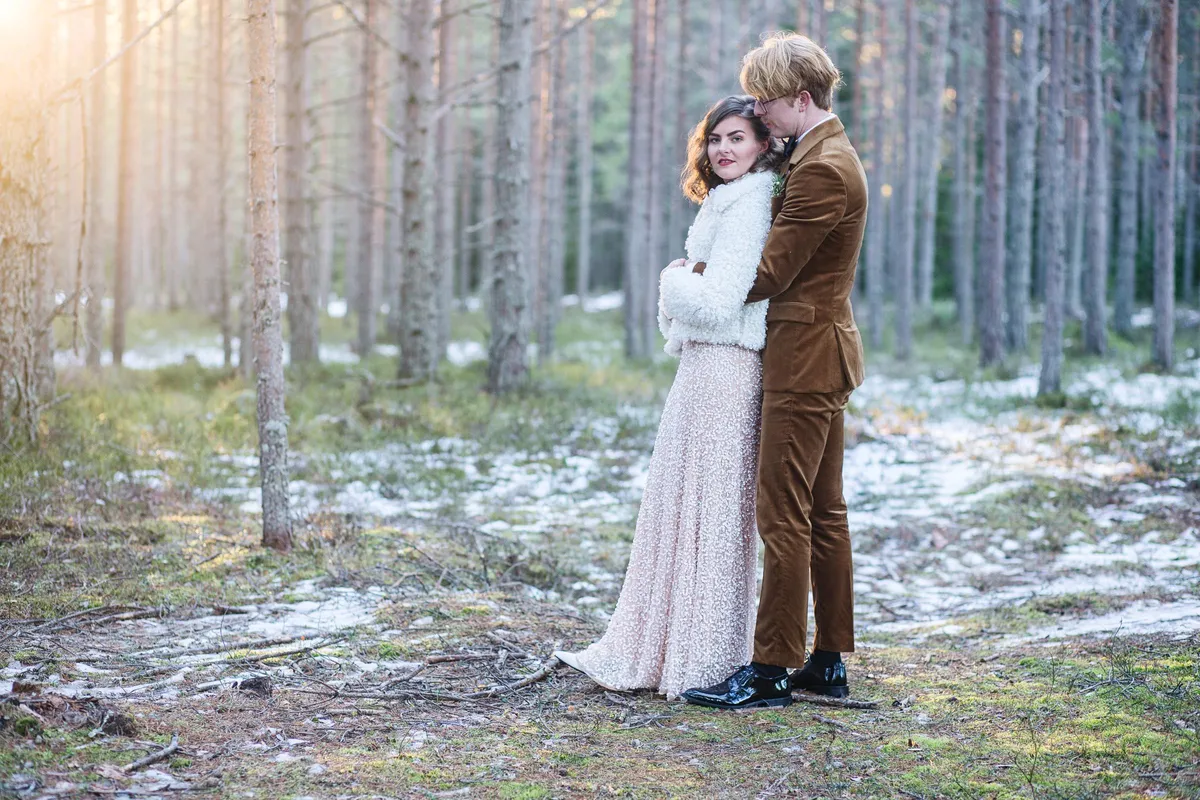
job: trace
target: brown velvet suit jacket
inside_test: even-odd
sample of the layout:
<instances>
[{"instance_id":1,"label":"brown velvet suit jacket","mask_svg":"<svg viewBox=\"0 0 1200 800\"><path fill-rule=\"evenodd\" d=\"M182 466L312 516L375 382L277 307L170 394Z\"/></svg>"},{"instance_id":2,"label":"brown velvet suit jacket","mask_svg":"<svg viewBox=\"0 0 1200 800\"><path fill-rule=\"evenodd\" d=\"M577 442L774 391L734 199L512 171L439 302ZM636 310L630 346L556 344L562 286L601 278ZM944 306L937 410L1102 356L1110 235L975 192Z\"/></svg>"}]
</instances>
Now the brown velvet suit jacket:
<instances>
[{"instance_id":1,"label":"brown velvet suit jacket","mask_svg":"<svg viewBox=\"0 0 1200 800\"><path fill-rule=\"evenodd\" d=\"M868 190L864 170L839 118L832 118L817 125L802 138L787 161L783 191L773 199L773 222L747 303L769 299L766 344L763 353L763 390L796 393L831 393L856 389L864 380L864 359L862 343L850 303L866 223Z\"/></svg>"}]
</instances>

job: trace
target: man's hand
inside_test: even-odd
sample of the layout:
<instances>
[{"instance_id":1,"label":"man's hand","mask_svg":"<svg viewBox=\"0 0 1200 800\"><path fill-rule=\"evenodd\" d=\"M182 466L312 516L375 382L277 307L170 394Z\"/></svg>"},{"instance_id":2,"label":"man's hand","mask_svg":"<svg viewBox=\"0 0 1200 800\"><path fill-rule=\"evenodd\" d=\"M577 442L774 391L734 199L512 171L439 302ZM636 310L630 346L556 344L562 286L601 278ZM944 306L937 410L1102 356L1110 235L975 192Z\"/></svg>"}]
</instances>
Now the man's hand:
<instances>
[{"instance_id":1,"label":"man's hand","mask_svg":"<svg viewBox=\"0 0 1200 800\"><path fill-rule=\"evenodd\" d=\"M695 262L692 271L693 273L703 275L707 265L706 262Z\"/></svg>"}]
</instances>

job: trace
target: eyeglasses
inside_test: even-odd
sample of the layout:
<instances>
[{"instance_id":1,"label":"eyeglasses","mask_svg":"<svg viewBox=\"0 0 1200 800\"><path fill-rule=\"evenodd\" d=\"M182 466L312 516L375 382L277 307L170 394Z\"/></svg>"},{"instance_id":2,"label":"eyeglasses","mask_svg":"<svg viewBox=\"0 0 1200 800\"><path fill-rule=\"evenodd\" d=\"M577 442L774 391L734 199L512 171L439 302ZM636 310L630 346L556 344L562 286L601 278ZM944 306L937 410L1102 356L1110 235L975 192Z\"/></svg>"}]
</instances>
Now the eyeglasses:
<instances>
[{"instance_id":1,"label":"eyeglasses","mask_svg":"<svg viewBox=\"0 0 1200 800\"><path fill-rule=\"evenodd\" d=\"M757 98L755 100L754 112L756 116L761 116L761 112L765 112L772 103L773 103L784 96L779 96L774 98L766 100L761 100Z\"/></svg>"}]
</instances>

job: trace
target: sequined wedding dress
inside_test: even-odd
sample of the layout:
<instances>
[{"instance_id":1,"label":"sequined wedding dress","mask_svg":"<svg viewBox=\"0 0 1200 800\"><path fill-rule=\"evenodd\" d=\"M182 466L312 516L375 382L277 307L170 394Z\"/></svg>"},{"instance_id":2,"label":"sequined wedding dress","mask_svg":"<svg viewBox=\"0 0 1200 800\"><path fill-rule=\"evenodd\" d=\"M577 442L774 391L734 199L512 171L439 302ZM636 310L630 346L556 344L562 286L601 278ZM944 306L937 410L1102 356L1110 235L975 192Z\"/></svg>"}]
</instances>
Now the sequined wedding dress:
<instances>
[{"instance_id":1,"label":"sequined wedding dress","mask_svg":"<svg viewBox=\"0 0 1200 800\"><path fill-rule=\"evenodd\" d=\"M711 259L703 277L684 269L668 269L663 276L659 317L670 353L679 353L680 363L665 404L655 442L623 587L604 636L581 652L555 654L608 689L653 689L672 698L690 687L713 685L750 660L754 630L757 571L755 496L761 404L761 350L765 336L765 303L744 306L769 225L771 175L753 173L711 191L689 233L687 249L691 261ZM732 237L737 247L715 244L723 237Z\"/></svg>"}]
</instances>

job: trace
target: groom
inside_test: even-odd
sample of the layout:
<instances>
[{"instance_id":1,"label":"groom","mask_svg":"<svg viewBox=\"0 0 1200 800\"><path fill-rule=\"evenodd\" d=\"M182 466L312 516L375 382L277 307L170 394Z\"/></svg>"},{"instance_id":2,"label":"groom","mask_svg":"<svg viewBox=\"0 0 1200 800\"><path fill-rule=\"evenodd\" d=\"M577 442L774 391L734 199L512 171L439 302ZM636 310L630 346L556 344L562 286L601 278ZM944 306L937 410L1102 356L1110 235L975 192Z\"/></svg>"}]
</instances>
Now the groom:
<instances>
[{"instance_id":1,"label":"groom","mask_svg":"<svg viewBox=\"0 0 1200 800\"><path fill-rule=\"evenodd\" d=\"M682 697L695 704L732 709L790 705L792 688L841 698L850 694L841 654L854 650L852 560L846 507L842 491L844 412L850 394L864 379L863 352L850 301L867 216L867 187L864 171L839 119L831 113L832 97L841 75L824 50L804 36L782 32L745 56L741 76L742 88L757 99L755 111L775 136L790 138L782 193L774 199L774 219L747 303L770 299L763 363L763 405L756 513L765 554L752 661L716 686L687 690ZM810 575L816 625L813 652L805 659Z\"/></svg>"}]
</instances>

